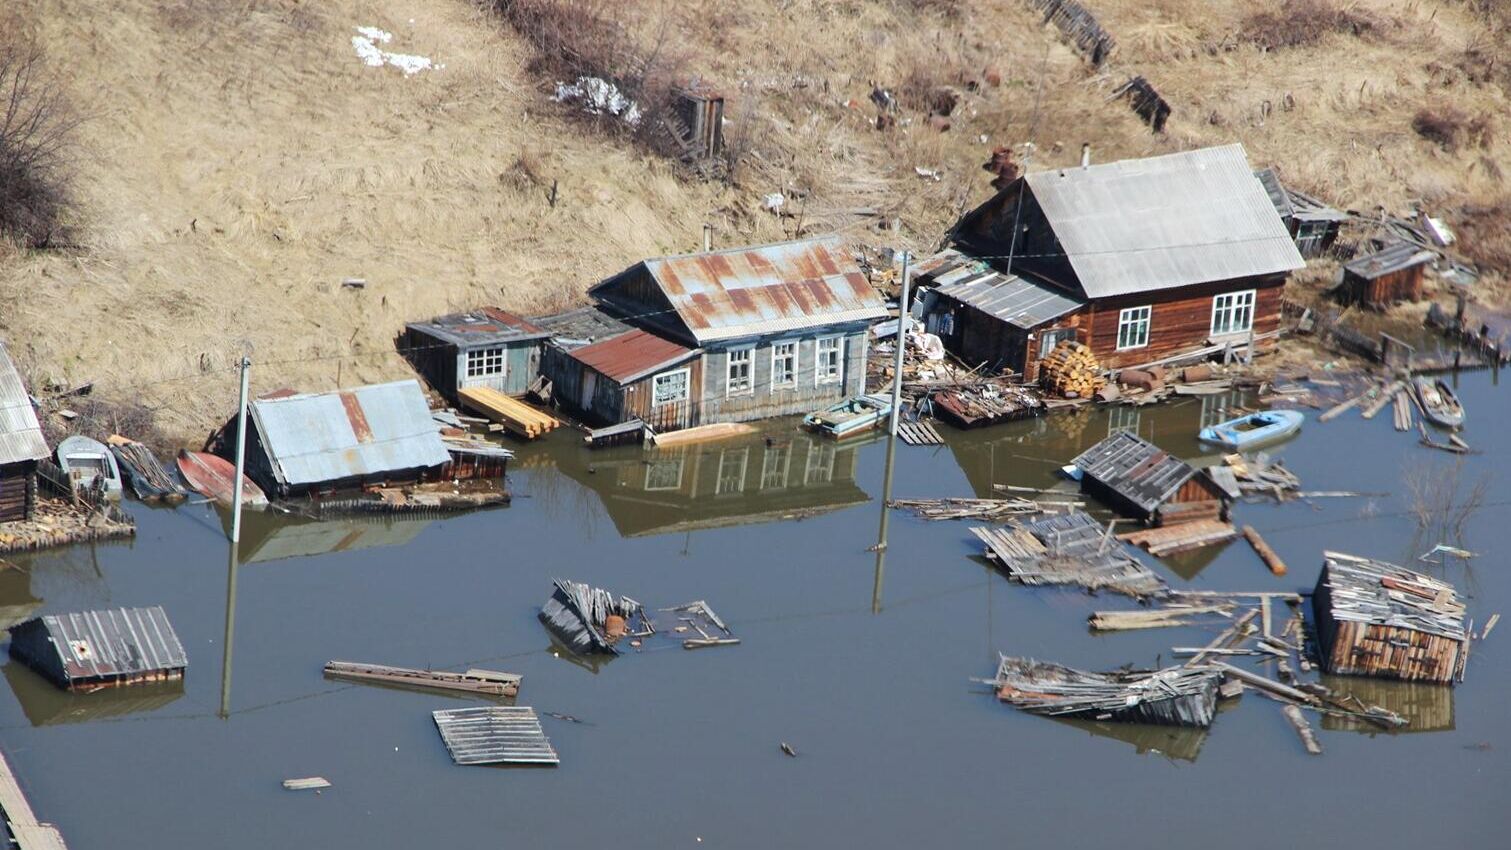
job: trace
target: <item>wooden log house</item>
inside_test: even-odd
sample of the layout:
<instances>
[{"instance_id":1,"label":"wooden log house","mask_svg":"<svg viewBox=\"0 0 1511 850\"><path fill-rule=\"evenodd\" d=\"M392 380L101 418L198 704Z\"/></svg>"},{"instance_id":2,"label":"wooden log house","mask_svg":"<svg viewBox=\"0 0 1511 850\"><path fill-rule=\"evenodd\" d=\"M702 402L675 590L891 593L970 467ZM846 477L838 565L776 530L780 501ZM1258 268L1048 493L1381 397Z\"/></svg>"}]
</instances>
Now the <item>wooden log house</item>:
<instances>
[{"instance_id":1,"label":"wooden log house","mask_svg":"<svg viewBox=\"0 0 1511 850\"><path fill-rule=\"evenodd\" d=\"M1413 302L1423 300L1425 268L1437 258L1435 253L1406 242L1398 242L1387 246L1378 252L1354 259L1344 265L1342 277L1334 291L1342 301L1382 310L1398 302Z\"/></svg>"},{"instance_id":2,"label":"wooden log house","mask_svg":"<svg viewBox=\"0 0 1511 850\"><path fill-rule=\"evenodd\" d=\"M0 523L32 519L37 503L37 466L39 461L50 457L51 451L42 432L28 392L4 344L0 341Z\"/></svg>"},{"instance_id":3,"label":"wooden log house","mask_svg":"<svg viewBox=\"0 0 1511 850\"><path fill-rule=\"evenodd\" d=\"M464 388L487 387L512 396L524 395L539 372L542 345L549 332L514 314L492 307L484 307L473 311L442 316L427 321L408 324L397 342L400 351L427 383L454 404L460 404L458 392Z\"/></svg>"},{"instance_id":4,"label":"wooden log house","mask_svg":"<svg viewBox=\"0 0 1511 850\"><path fill-rule=\"evenodd\" d=\"M934 292L923 296L929 329L969 365L1010 370L1035 379L1038 362L1063 339L1089 344L1099 362L1113 369L1143 364L1205 345L1263 339L1280 328L1281 292L1289 274L1305 264L1266 191L1249 166L1243 148L1237 144L1156 157L1035 172L1019 178L955 224L950 250L919 265L918 283Z\"/></svg>"}]
</instances>

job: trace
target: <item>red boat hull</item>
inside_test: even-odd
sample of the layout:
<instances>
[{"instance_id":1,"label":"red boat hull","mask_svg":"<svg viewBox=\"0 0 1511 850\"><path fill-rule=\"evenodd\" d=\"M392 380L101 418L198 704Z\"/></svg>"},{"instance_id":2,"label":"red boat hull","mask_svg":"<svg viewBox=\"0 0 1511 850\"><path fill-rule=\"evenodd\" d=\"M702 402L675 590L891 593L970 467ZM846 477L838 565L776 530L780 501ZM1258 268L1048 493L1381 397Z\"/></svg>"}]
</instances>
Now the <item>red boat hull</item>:
<instances>
[{"instance_id":1,"label":"red boat hull","mask_svg":"<svg viewBox=\"0 0 1511 850\"><path fill-rule=\"evenodd\" d=\"M233 504L234 482L236 475L234 466L222 458L206 453L182 450L177 459L177 466L182 476L192 489L222 504L229 506ZM267 498L261 489L243 474L241 482L241 497L244 506L262 506L267 504Z\"/></svg>"}]
</instances>

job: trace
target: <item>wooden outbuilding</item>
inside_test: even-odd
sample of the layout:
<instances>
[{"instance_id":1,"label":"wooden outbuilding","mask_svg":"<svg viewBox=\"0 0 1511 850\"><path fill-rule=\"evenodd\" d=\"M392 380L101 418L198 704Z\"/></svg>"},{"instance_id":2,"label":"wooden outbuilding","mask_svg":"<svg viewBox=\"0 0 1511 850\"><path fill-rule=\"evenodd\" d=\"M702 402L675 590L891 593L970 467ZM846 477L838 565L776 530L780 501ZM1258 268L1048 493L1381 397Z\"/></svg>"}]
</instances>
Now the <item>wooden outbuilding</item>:
<instances>
[{"instance_id":1,"label":"wooden outbuilding","mask_svg":"<svg viewBox=\"0 0 1511 850\"><path fill-rule=\"evenodd\" d=\"M11 627L10 655L60 686L69 689L182 679L187 666L186 652L161 607L93 611L41 616Z\"/></svg>"},{"instance_id":2,"label":"wooden outbuilding","mask_svg":"<svg viewBox=\"0 0 1511 850\"><path fill-rule=\"evenodd\" d=\"M1326 672L1446 684L1462 681L1471 639L1465 625L1466 608L1451 584L1393 564L1334 552L1325 552L1323 568L1311 597L1321 662Z\"/></svg>"},{"instance_id":3,"label":"wooden outbuilding","mask_svg":"<svg viewBox=\"0 0 1511 850\"><path fill-rule=\"evenodd\" d=\"M1348 220L1348 213L1333 208L1313 197L1284 186L1272 167L1255 171L1255 177L1260 180L1302 256L1308 258L1322 256L1336 241L1343 223Z\"/></svg>"},{"instance_id":4,"label":"wooden outbuilding","mask_svg":"<svg viewBox=\"0 0 1511 850\"><path fill-rule=\"evenodd\" d=\"M524 395L539 372L542 343L550 334L527 320L497 308L484 307L477 310L441 316L428 321L409 323L398 341L400 351L427 383L454 404L459 404L458 391L465 388L487 387L511 396Z\"/></svg>"},{"instance_id":5,"label":"wooden outbuilding","mask_svg":"<svg viewBox=\"0 0 1511 850\"><path fill-rule=\"evenodd\" d=\"M1123 431L1113 434L1075 458L1071 463L1079 472L1082 491L1123 515L1157 526L1186 522L1227 518L1229 496L1208 475L1132 433Z\"/></svg>"},{"instance_id":6,"label":"wooden outbuilding","mask_svg":"<svg viewBox=\"0 0 1511 850\"><path fill-rule=\"evenodd\" d=\"M1382 309L1399 302L1413 302L1422 300L1426 267L1436 260L1436 253L1405 242L1399 242L1390 245L1375 253L1354 259L1344 265L1342 278L1336 289L1336 293L1343 302Z\"/></svg>"},{"instance_id":7,"label":"wooden outbuilding","mask_svg":"<svg viewBox=\"0 0 1511 850\"><path fill-rule=\"evenodd\" d=\"M920 264L917 282L936 293L923 304L948 348L970 364L1036 376L1037 363L1061 341L1074 340L1088 345L1101 365L1113 369L1143 364L1203 346L1271 339L1280 326L1281 291L1289 274L1305 264L1263 185L1253 174L1240 144L1155 157L1034 172L1019 178L955 224L951 251Z\"/></svg>"},{"instance_id":8,"label":"wooden outbuilding","mask_svg":"<svg viewBox=\"0 0 1511 850\"><path fill-rule=\"evenodd\" d=\"M50 457L51 451L43 434L28 392L4 344L0 341L0 523L32 519L37 503L37 466L39 461Z\"/></svg>"},{"instance_id":9,"label":"wooden outbuilding","mask_svg":"<svg viewBox=\"0 0 1511 850\"><path fill-rule=\"evenodd\" d=\"M658 432L682 429L697 420L698 400L702 396L703 372L700 351L641 329L631 329L609 339L576 348L548 345L542 359L541 373L551 379L553 399L576 411L592 424L605 425L638 419Z\"/></svg>"}]
</instances>

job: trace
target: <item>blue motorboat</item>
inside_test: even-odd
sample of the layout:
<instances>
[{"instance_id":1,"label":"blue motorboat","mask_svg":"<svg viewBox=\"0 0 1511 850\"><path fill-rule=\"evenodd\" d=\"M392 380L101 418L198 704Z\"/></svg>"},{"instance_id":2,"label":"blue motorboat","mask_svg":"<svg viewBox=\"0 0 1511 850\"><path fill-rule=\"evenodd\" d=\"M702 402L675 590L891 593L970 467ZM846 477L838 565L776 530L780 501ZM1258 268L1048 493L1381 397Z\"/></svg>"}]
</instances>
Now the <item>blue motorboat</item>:
<instances>
[{"instance_id":1,"label":"blue motorboat","mask_svg":"<svg viewBox=\"0 0 1511 850\"><path fill-rule=\"evenodd\" d=\"M1199 439L1204 442L1220 445L1231 450L1243 451L1289 437L1299 430L1305 418L1303 413L1291 410L1275 410L1253 413L1203 428L1199 433Z\"/></svg>"}]
</instances>

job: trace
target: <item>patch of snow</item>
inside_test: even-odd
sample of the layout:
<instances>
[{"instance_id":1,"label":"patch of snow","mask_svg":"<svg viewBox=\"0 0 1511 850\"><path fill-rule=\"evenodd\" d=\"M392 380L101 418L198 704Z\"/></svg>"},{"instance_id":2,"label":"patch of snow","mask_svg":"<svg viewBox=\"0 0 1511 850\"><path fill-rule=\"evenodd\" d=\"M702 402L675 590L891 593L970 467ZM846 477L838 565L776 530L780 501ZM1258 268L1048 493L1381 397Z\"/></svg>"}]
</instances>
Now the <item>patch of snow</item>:
<instances>
[{"instance_id":1,"label":"patch of snow","mask_svg":"<svg viewBox=\"0 0 1511 850\"><path fill-rule=\"evenodd\" d=\"M389 44L392 40L392 34L375 27L355 27L359 35L351 37L352 47L360 60L369 67L381 67L385 65L391 65L399 69L407 76L426 70L442 70L445 66L441 64L435 64L429 57L407 54L393 53L379 48L377 44Z\"/></svg>"},{"instance_id":2,"label":"patch of snow","mask_svg":"<svg viewBox=\"0 0 1511 850\"><path fill-rule=\"evenodd\" d=\"M632 127L638 127L641 120L641 112L637 103L625 96L612 82L596 77L580 77L572 84L558 82L552 99L557 102L581 101L585 111L591 114L609 114L620 118Z\"/></svg>"},{"instance_id":3,"label":"patch of snow","mask_svg":"<svg viewBox=\"0 0 1511 850\"><path fill-rule=\"evenodd\" d=\"M367 39L373 42L384 43L389 43L392 39L392 34L375 27L355 27L356 31Z\"/></svg>"}]
</instances>

